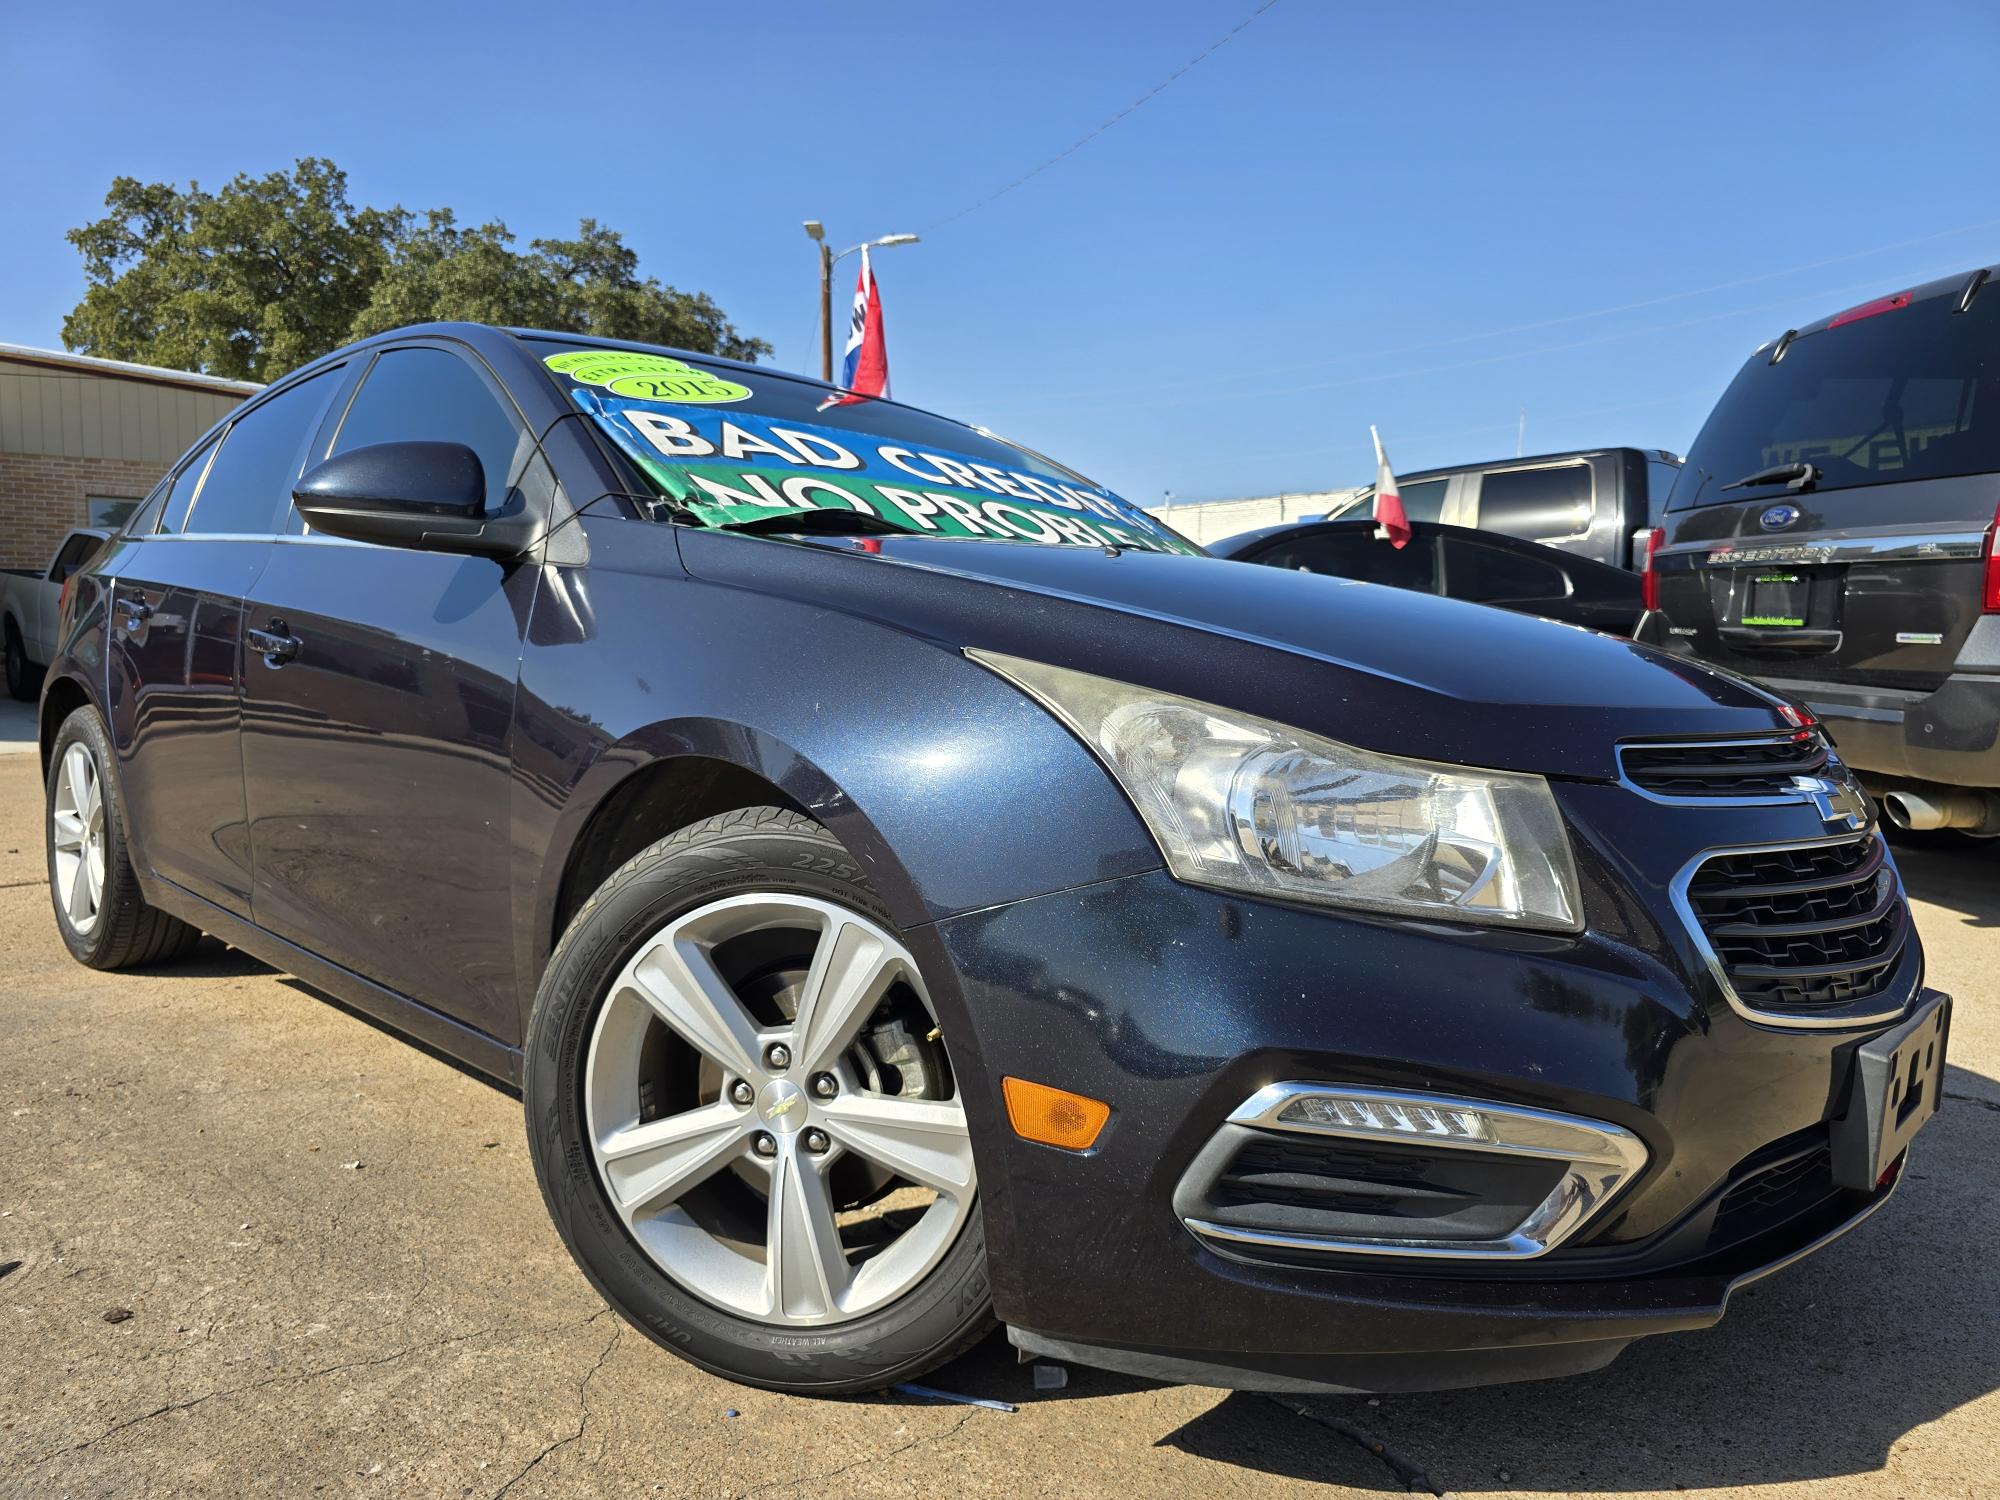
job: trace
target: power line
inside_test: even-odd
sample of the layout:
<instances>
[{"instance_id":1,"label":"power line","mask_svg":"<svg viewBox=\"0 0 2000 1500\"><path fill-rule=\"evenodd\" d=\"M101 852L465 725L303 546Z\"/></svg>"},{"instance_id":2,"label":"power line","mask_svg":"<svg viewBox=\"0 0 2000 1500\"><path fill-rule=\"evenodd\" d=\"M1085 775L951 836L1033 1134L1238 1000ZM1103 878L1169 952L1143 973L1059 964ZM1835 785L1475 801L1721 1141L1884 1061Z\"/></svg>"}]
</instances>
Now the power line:
<instances>
[{"instance_id":1,"label":"power line","mask_svg":"<svg viewBox=\"0 0 2000 1500\"><path fill-rule=\"evenodd\" d=\"M1195 383L1205 388L1189 396L1116 402L1086 402L1080 397L1091 394L1120 395L1127 393L1114 390L1063 397L1037 395L991 403L992 409L1005 410L1046 405L1053 401L1091 411L1175 408L1367 386L1389 381L1509 362L1545 354L1569 351L1751 315L1878 286L1879 282L1870 280L1766 303L1548 345L1444 363L1278 387L1246 390L1234 387L1235 377L1218 377ZM1915 274L1925 277L1947 274L1960 264L1956 262ZM960 402L962 408L976 403Z\"/></svg>"},{"instance_id":2,"label":"power line","mask_svg":"<svg viewBox=\"0 0 2000 1500\"><path fill-rule=\"evenodd\" d=\"M1625 313L1677 301L1689 300L1985 229L2000 225L1998 219L1975 223L1699 288L1670 293L1622 304L1419 343L1345 354L1323 359L1238 371L1233 374L1120 387L1106 387L1062 393L1039 392L1031 399L1037 404L1104 396L1132 395L1197 387L1210 390L1218 383L1329 367L1456 346ZM1838 295L1849 287L1818 295ZM1949 272L1956 266L1945 266L1938 274Z\"/></svg>"},{"instance_id":3,"label":"power line","mask_svg":"<svg viewBox=\"0 0 2000 1500\"><path fill-rule=\"evenodd\" d=\"M924 229L921 233L930 234L986 206L1056 165L1136 111L1250 26L1279 1L1264 0L1253 12L1168 77L1055 155L995 191Z\"/></svg>"}]
</instances>

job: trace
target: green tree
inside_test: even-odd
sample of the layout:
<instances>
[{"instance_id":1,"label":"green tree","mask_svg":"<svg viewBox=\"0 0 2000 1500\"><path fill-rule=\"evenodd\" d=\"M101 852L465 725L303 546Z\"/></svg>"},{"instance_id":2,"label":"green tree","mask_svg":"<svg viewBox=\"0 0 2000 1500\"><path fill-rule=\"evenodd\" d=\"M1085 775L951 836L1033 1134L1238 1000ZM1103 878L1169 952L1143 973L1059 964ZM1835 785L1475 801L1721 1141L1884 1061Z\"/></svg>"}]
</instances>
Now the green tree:
<instances>
[{"instance_id":1,"label":"green tree","mask_svg":"<svg viewBox=\"0 0 2000 1500\"><path fill-rule=\"evenodd\" d=\"M107 216L67 234L84 258L89 289L63 325L64 344L71 350L242 379L268 380L344 342L356 312L387 265L387 246L398 228L400 213L354 208L347 199L345 174L329 161L306 157L289 173L236 177L218 192L118 177L106 198Z\"/></svg>"},{"instance_id":2,"label":"green tree","mask_svg":"<svg viewBox=\"0 0 2000 1500\"><path fill-rule=\"evenodd\" d=\"M350 340L417 322L446 319L520 325L660 343L752 361L771 352L768 343L739 334L711 299L639 275L637 256L616 232L585 218L574 240L535 240L523 254L503 223L460 229L451 211L356 208L348 200L345 174L329 160L304 158L289 172L237 177L217 192L118 177L106 199L107 215L68 234L84 258L88 288L64 323L64 345L75 351L238 378L270 380Z\"/></svg>"}]
</instances>

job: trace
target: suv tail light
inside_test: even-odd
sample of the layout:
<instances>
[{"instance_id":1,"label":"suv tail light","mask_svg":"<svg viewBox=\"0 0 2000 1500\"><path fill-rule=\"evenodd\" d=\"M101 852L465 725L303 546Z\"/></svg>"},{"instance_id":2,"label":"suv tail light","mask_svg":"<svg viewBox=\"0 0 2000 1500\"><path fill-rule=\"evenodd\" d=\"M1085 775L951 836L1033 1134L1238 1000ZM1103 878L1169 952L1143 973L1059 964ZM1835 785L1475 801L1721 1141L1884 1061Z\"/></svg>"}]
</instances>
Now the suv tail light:
<instances>
[{"instance_id":1,"label":"suv tail light","mask_svg":"<svg viewBox=\"0 0 2000 1500\"><path fill-rule=\"evenodd\" d=\"M2000 613L2000 509L1996 509L1995 519L1986 532L1982 613Z\"/></svg>"},{"instance_id":2,"label":"suv tail light","mask_svg":"<svg viewBox=\"0 0 2000 1500\"><path fill-rule=\"evenodd\" d=\"M59 619L67 616L71 598L75 588L76 571L72 571L62 584L59 592L58 615ZM1990 569L1988 589L1990 597L1992 584Z\"/></svg>"},{"instance_id":3,"label":"suv tail light","mask_svg":"<svg viewBox=\"0 0 2000 1500\"><path fill-rule=\"evenodd\" d=\"M1642 604L1645 611L1659 610L1659 577L1656 565L1656 555L1664 539L1664 529L1655 527L1643 532ZM1989 601L1992 596L1995 578L1990 561L1987 577Z\"/></svg>"}]
</instances>

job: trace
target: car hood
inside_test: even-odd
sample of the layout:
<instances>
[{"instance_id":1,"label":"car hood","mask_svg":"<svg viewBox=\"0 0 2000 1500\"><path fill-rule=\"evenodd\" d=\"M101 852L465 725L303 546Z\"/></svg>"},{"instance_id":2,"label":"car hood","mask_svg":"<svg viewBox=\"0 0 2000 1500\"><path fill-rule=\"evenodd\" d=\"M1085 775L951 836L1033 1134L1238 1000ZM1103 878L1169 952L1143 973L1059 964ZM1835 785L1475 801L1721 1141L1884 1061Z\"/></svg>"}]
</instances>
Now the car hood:
<instances>
[{"instance_id":1,"label":"car hood","mask_svg":"<svg viewBox=\"0 0 2000 1500\"><path fill-rule=\"evenodd\" d=\"M1785 726L1778 698L1739 677L1617 638L1521 614L1366 583L1204 557L916 537L785 539L690 531L683 533L682 559L693 575L808 599L930 636L951 647L980 647L1094 673L1245 711L1382 752L1498 768L1607 779L1617 775L1613 746L1622 739L1766 732Z\"/></svg>"}]
</instances>

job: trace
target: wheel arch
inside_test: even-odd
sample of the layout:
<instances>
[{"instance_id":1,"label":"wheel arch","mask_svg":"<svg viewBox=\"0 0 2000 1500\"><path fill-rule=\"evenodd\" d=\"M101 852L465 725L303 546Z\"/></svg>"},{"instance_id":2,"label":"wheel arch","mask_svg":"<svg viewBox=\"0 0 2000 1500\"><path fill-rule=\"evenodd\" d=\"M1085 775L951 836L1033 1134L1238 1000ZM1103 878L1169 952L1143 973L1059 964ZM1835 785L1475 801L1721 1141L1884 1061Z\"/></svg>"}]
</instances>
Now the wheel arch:
<instances>
[{"instance_id":1,"label":"wheel arch","mask_svg":"<svg viewBox=\"0 0 2000 1500\"><path fill-rule=\"evenodd\" d=\"M577 910L614 870L651 844L694 821L747 807L769 805L797 811L823 824L862 865L901 926L929 920L914 881L879 830L843 788L816 763L774 736L745 726L706 720L681 720L654 724L630 733L603 752L579 780L559 818L545 855L528 932L536 947L526 958L532 981L523 1002L529 1004L549 956Z\"/></svg>"},{"instance_id":2,"label":"wheel arch","mask_svg":"<svg viewBox=\"0 0 2000 1500\"><path fill-rule=\"evenodd\" d=\"M51 676L45 685L39 707L38 730L39 758L44 781L48 774L54 742L62 725L77 708L98 705L80 680L72 675Z\"/></svg>"}]
</instances>

